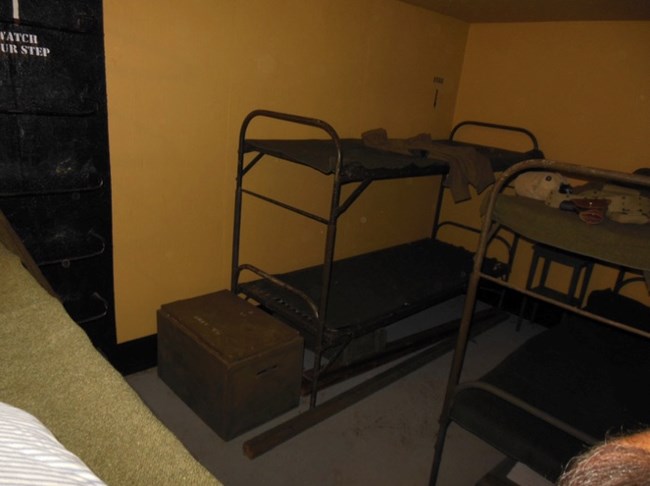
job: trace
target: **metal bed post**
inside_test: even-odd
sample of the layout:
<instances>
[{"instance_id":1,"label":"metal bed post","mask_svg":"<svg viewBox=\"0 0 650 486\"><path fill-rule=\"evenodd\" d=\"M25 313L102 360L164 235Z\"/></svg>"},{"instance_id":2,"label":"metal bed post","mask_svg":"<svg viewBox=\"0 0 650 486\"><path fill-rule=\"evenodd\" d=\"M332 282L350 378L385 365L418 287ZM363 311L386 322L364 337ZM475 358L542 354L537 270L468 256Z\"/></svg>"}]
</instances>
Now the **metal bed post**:
<instances>
[{"instance_id":1,"label":"metal bed post","mask_svg":"<svg viewBox=\"0 0 650 486\"><path fill-rule=\"evenodd\" d=\"M310 401L310 408L315 408L318 388L318 379L321 367L324 334L336 240L337 224L339 216L349 205L351 200L342 208L340 204L342 152L340 137L334 128L322 120L264 110L255 110L246 117L240 130L238 154L233 239L231 279L231 288L233 292L238 292L239 271L244 267L260 274L259 270L249 266L239 266L239 251L241 232L242 197L244 192L243 185L243 177L265 154L259 153L248 165L244 166L245 144L247 128L252 120L257 117L266 117L313 127L325 131L331 139L335 150L335 155L332 192L328 219L321 218L279 202L254 193L250 194L320 222L327 225L326 241L321 282L321 291L317 311L313 315L318 321ZM288 286L284 286L304 298L304 294ZM367 183L362 185L363 188L367 187Z\"/></svg>"},{"instance_id":2,"label":"metal bed post","mask_svg":"<svg viewBox=\"0 0 650 486\"><path fill-rule=\"evenodd\" d=\"M481 274L481 270L486 253L487 246L498 227L492 227L490 216L492 213L497 196L505 183L505 178L503 177L496 182L490 197L485 217L483 223L478 247L475 255L472 273L470 277L458 334L441 414L439 421L439 429L436 441L429 483L432 486L436 484L447 430L450 423L450 412L455 390L459 382L466 351L469 334L472 321Z\"/></svg>"},{"instance_id":3,"label":"metal bed post","mask_svg":"<svg viewBox=\"0 0 650 486\"><path fill-rule=\"evenodd\" d=\"M238 158L236 178L235 204L233 230L233 242L231 268L231 292L238 293L238 282L240 269L239 262L239 254L241 230L242 195L243 193L243 177L261 159L263 155L259 154L246 166L244 166L244 154L245 156L244 143L245 137L248 126L254 117L261 115L259 112L251 112L245 119L240 129L238 149Z\"/></svg>"},{"instance_id":4,"label":"metal bed post","mask_svg":"<svg viewBox=\"0 0 650 486\"><path fill-rule=\"evenodd\" d=\"M236 177L235 205L234 212L233 242L231 268L231 289L235 294L238 290L239 264L239 253L241 226L242 194L243 170L243 158L244 160L243 143L246 129L251 118L250 114L245 120L240 130L238 149L238 157Z\"/></svg>"},{"instance_id":5,"label":"metal bed post","mask_svg":"<svg viewBox=\"0 0 650 486\"><path fill-rule=\"evenodd\" d=\"M457 124L450 133L448 141L453 142L457 131L464 126L477 126L521 133L527 136L530 140L533 146L534 152L539 150L538 142L534 134L530 131L524 128L514 126L471 120L467 120Z\"/></svg>"},{"instance_id":6,"label":"metal bed post","mask_svg":"<svg viewBox=\"0 0 650 486\"><path fill-rule=\"evenodd\" d=\"M447 429L450 423L450 411L456 386L458 385L466 350L480 278L480 270L487 244L487 238L482 237L475 259L474 268L468 286L467 293L455 348L441 415L439 421L439 428L434 451L434 455L429 484L435 485L439 471L440 463Z\"/></svg>"},{"instance_id":7,"label":"metal bed post","mask_svg":"<svg viewBox=\"0 0 650 486\"><path fill-rule=\"evenodd\" d=\"M316 407L318 388L318 381L321 368L323 345L324 331L326 320L332 269L334 256L338 217L340 213L339 208L340 204L341 182L341 171L342 155L340 139L334 129L330 125L328 132L334 141L336 148L336 162L334 175L329 217L327 227L326 243L321 288L321 294L319 303L318 332L314 360L310 400L310 408Z\"/></svg>"}]
</instances>

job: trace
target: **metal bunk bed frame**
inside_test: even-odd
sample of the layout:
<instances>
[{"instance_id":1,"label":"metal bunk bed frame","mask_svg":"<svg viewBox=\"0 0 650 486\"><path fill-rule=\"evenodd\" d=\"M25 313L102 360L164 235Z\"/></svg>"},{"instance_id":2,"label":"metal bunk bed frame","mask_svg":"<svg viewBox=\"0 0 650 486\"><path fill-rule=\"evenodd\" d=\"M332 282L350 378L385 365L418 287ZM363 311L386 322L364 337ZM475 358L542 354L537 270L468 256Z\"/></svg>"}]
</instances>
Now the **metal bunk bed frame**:
<instances>
[{"instance_id":1,"label":"metal bunk bed frame","mask_svg":"<svg viewBox=\"0 0 650 486\"><path fill-rule=\"evenodd\" d=\"M328 337L327 312L331 296L331 285L338 220L374 180L414 176L445 175L448 171L447 163L431 161L430 165L414 173L410 167L369 173L347 173L345 166L345 139L341 139L334 128L323 120L265 110L254 110L243 120L239 136L232 260L231 292L258 300L240 281L241 272L249 272L300 299L308 310L299 312L292 308L268 308L272 312L278 312L280 318L296 317L300 319L312 318L317 324L306 329L313 337L314 367L304 373L305 381L309 383L309 391L303 385L303 393L310 393L310 414L305 412L298 425L281 425L281 431L269 431L273 438L264 437L253 439L250 445L244 447L250 457L256 456L286 439L287 430L291 429L294 436L297 428L303 429L351 404L350 397L356 400L422 366L451 348L458 325L456 320L403 339L374 360L364 357L361 362L332 371L330 380L341 380L424 348L430 347L410 362L402 362L360 390L352 390L335 404L330 400L322 407L315 408L319 388L329 385L329 381L324 379L323 352L335 345L341 345L325 366L329 367L340 356L342 349L356 337L388 325L397 320L393 314L392 321L384 320L351 332ZM297 157L280 152L266 141L248 141L247 132L252 121L259 117L311 127L322 131L327 135L331 150L324 167L313 167L330 176L332 185L328 217L323 217L243 187L244 177L266 155L299 163L303 162ZM240 247L243 195L253 197L288 210L326 226L325 245L320 281L320 293L317 300L296 286L249 263L240 263ZM528 153L540 154L534 135L523 128L479 122L464 122L453 129L448 142L452 144L466 144L453 139L460 127L473 124L483 127L521 132L531 140L534 149ZM436 237L441 226L450 225L478 233L478 229L450 221L440 222L445 177L441 177L431 238ZM501 170L522 158L523 154L484 146L494 155L498 152L503 155L494 169ZM478 314L477 318L482 320L481 329L494 325L505 317L503 312L491 309ZM497 269L503 278L512 258L516 243L497 237L509 250L508 264ZM454 296L445 294L445 298L409 309L407 314L401 313L399 319ZM341 194L341 186L352 182L359 183L343 201ZM471 264L471 257L461 288L454 290L455 296L464 290ZM252 157L246 154L256 152Z\"/></svg>"},{"instance_id":2,"label":"metal bunk bed frame","mask_svg":"<svg viewBox=\"0 0 650 486\"><path fill-rule=\"evenodd\" d=\"M311 406L315 405L319 377L321 370L320 365L327 319L327 307L330 296L330 287L337 229L337 221L374 180L399 177L403 173L365 176L349 178L343 176L343 143L337 132L330 124L318 119L264 110L257 110L250 113L243 121L239 136L239 143L232 260L232 274L231 289L236 293L243 291L238 279L242 271L249 271L296 295L305 302L318 325L315 329L311 329L315 336L315 365L311 375L312 389ZM247 145L247 131L251 122L257 117L264 117L316 128L325 132L333 147L332 186L329 214L326 218L242 187L244 177L268 152L259 151L247 164L244 160L246 153L255 150ZM317 302L301 290L250 264L240 264L239 252L241 233L242 199L244 194L255 197L313 220L326 226L326 239L321 279L321 292ZM539 152L536 137L530 132L522 128L474 121L466 121L457 125L450 134L448 142L454 145L468 144L454 140L459 128L470 125L519 132L525 135L531 142L535 153ZM449 225L478 233L478 229L452 221L440 222L440 217L444 192L444 177L441 178L433 221L432 239L436 238L440 228ZM445 175L449 169L446 165L440 164L414 175ZM350 182L360 182L345 200L341 201L341 187ZM500 170L511 164L502 161L495 169ZM503 245L516 247L516 241L512 244L502 239ZM500 150L502 154L508 151L484 147L492 151ZM403 174L409 175L408 168ZM511 256L514 250L510 249Z\"/></svg>"},{"instance_id":3,"label":"metal bunk bed frame","mask_svg":"<svg viewBox=\"0 0 650 486\"><path fill-rule=\"evenodd\" d=\"M480 281L485 280L505 288L518 291L527 297L532 297L578 315L639 336L650 338L650 331L596 314L584 309L537 294L514 285L505 280L495 278L482 271L482 265L490 239L503 227L508 225L494 219L496 204L502 190L518 175L526 171L541 170L557 172L580 179L591 180L602 180L627 186L633 186L650 189L650 177L613 171L542 159L535 159L519 163L504 171L492 190L482 225L480 239L470 278L448 380L442 411L440 417L430 478L430 485L436 484L440 468L447 430L452 420L452 410L457 394L469 387L483 389L511 405L573 437L588 445L600 440L564 421L514 395L489 384L478 381L469 383L461 383L460 379L472 326L472 316L477 297L477 291ZM617 279L616 288L624 284L623 274L627 271L638 272L621 264L621 270ZM616 266L616 262L608 261L603 264ZM640 280L639 276L632 280Z\"/></svg>"}]
</instances>

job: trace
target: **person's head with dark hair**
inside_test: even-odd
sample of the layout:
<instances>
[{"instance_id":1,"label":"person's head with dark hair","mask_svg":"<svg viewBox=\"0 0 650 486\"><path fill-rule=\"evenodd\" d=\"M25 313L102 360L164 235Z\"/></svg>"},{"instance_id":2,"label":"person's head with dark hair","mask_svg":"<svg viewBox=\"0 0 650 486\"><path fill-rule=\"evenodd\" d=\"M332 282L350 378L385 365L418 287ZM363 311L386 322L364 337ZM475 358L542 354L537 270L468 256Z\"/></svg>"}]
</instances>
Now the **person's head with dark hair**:
<instances>
[{"instance_id":1,"label":"person's head with dark hair","mask_svg":"<svg viewBox=\"0 0 650 486\"><path fill-rule=\"evenodd\" d=\"M558 486L650 486L650 430L627 436L612 438L593 447L584 453L571 460L558 481Z\"/></svg>"}]
</instances>

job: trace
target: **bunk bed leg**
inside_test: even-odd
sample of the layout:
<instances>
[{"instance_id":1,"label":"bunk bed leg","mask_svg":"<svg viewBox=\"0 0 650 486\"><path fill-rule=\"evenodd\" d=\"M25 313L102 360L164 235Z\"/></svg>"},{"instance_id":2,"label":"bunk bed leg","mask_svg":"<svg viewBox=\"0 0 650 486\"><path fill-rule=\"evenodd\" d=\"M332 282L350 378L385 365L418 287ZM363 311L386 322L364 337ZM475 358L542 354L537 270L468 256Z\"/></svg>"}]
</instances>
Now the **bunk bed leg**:
<instances>
[{"instance_id":1,"label":"bunk bed leg","mask_svg":"<svg viewBox=\"0 0 650 486\"><path fill-rule=\"evenodd\" d=\"M480 277L478 269L482 266L483 258L485 254L485 246L482 242L479 246L474 266L474 270L470 278L462 316L448 380L441 415L439 421L439 428L434 453L430 478L430 486L436 483L440 465L446 432L450 422L450 412L456 387L459 382L469 337Z\"/></svg>"},{"instance_id":2,"label":"bunk bed leg","mask_svg":"<svg viewBox=\"0 0 650 486\"><path fill-rule=\"evenodd\" d=\"M487 217L484 221L478 246L474 261L473 270L470 276L460 324L444 399L443 406L439 422L439 430L432 465L430 484L436 483L445 435L450 421L450 412L456 388L459 382L467 347L481 275L481 270L485 259L487 244L491 238L490 223ZM491 198L487 214L491 214L494 202ZM492 227L493 232L497 227Z\"/></svg>"},{"instance_id":3,"label":"bunk bed leg","mask_svg":"<svg viewBox=\"0 0 650 486\"><path fill-rule=\"evenodd\" d=\"M242 196L243 178L244 167L243 169L244 155L242 146L243 144L243 134L240 134L236 179L235 204L234 211L233 234L232 259L231 264L231 291L237 293L238 289L239 273L239 256L241 229Z\"/></svg>"},{"instance_id":4,"label":"bunk bed leg","mask_svg":"<svg viewBox=\"0 0 650 486\"><path fill-rule=\"evenodd\" d=\"M325 327L330 288L336 238L338 217L340 216L340 205L341 183L340 171L341 163L341 154L340 149L337 152L337 168L333 180L332 192L328 222L323 269L321 284L321 293L319 305L319 312L318 319L319 327L316 339L315 356L314 360L312 388L310 400L310 408L314 408L316 405L318 389L318 382L320 373L323 350L324 329Z\"/></svg>"},{"instance_id":5,"label":"bunk bed leg","mask_svg":"<svg viewBox=\"0 0 650 486\"><path fill-rule=\"evenodd\" d=\"M317 343L317 347L314 358L313 369L313 373L311 385L310 400L310 404L309 408L312 409L316 407L318 388L318 382L320 373L322 356L322 343Z\"/></svg>"},{"instance_id":6,"label":"bunk bed leg","mask_svg":"<svg viewBox=\"0 0 650 486\"><path fill-rule=\"evenodd\" d=\"M332 200L332 209L330 215L330 220L328 225L327 238L325 253L325 260L323 268L321 299L319 305L319 327L316 340L311 393L310 400L310 409L316 406L318 390L318 383L322 362L324 331L326 320L327 305L329 298L329 288L331 280L331 271L332 271L337 224L336 217L336 208L338 208L340 188L336 180L334 194Z\"/></svg>"},{"instance_id":7,"label":"bunk bed leg","mask_svg":"<svg viewBox=\"0 0 650 486\"><path fill-rule=\"evenodd\" d=\"M433 461L430 474L429 482L429 486L435 486L438 478L446 435L450 422L447 413L445 418L441 418L438 433L436 440L434 451Z\"/></svg>"}]
</instances>

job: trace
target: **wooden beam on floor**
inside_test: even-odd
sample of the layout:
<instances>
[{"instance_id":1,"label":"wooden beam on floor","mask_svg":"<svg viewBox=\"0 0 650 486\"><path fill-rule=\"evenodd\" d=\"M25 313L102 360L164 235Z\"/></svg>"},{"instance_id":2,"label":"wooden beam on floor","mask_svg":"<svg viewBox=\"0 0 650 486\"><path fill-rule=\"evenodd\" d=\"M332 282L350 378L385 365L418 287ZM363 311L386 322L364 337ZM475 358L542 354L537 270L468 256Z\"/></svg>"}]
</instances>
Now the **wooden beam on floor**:
<instances>
[{"instance_id":1,"label":"wooden beam on floor","mask_svg":"<svg viewBox=\"0 0 650 486\"><path fill-rule=\"evenodd\" d=\"M258 457L295 436L365 398L436 359L453 349L456 341L456 333L442 339L428 348L402 361L398 364L378 374L321 404L250 439L243 444L244 454L251 459ZM508 318L509 314L502 312L491 313L487 317L475 319L472 326L471 335L475 336L491 328Z\"/></svg>"},{"instance_id":2,"label":"wooden beam on floor","mask_svg":"<svg viewBox=\"0 0 650 486\"><path fill-rule=\"evenodd\" d=\"M345 366L321 373L318 380L317 391L321 390L401 358L432 345L449 336L455 336L460 323L460 319L455 319L407 336L387 343L383 350L371 356ZM493 307L475 313L474 319L478 321L492 318L503 311ZM304 375L301 393L304 397L312 391L312 370L307 370Z\"/></svg>"}]
</instances>

